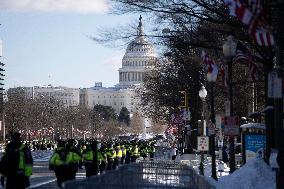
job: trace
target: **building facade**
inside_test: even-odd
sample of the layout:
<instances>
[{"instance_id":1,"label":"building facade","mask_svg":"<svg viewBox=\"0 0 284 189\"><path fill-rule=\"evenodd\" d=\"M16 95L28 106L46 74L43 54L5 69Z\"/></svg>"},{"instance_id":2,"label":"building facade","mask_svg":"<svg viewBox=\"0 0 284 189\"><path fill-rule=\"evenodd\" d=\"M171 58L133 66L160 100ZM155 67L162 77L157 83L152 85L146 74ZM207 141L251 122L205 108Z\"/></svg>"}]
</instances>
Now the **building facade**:
<instances>
[{"instance_id":1,"label":"building facade","mask_svg":"<svg viewBox=\"0 0 284 189\"><path fill-rule=\"evenodd\" d=\"M16 94L26 98L29 99L37 99L48 100L52 99L56 101L64 107L77 106L80 104L79 99L79 95L80 89L75 88L59 87L54 87L50 85L46 86L42 86L28 87L22 87L12 88L8 89L8 97Z\"/></svg>"},{"instance_id":2,"label":"building facade","mask_svg":"<svg viewBox=\"0 0 284 189\"><path fill-rule=\"evenodd\" d=\"M137 37L128 45L125 53L122 60L122 65L119 69L119 83L113 87L107 88L103 87L101 82L96 83L94 87L80 90L80 104L92 108L97 104L108 106L112 106L118 115L122 107L126 107L130 113L133 113L139 109L139 97L137 93L137 88L141 87L144 78L146 73L151 69L156 62L157 59L155 54L155 50L152 44L147 41L144 34L142 22L142 16L139 19L139 24L137 28Z\"/></svg>"},{"instance_id":3,"label":"building facade","mask_svg":"<svg viewBox=\"0 0 284 189\"><path fill-rule=\"evenodd\" d=\"M137 36L128 46L122 60L122 65L119 69L119 83L113 87L108 87L110 88L103 87L102 82L97 82L94 87L81 89L62 87L54 87L50 85L39 87L38 86L32 87L24 87L10 88L7 93L20 92L27 98L38 99L40 98L45 99L52 99L56 100L65 107L76 106L80 105L85 106L91 109L96 105L111 106L118 115L122 107L126 107L130 113L133 113L139 109L139 103L140 101L136 89L142 86L145 75L152 67L156 61L156 57L154 47L146 39L143 31L142 18L140 15L139 24L137 28Z\"/></svg>"}]
</instances>

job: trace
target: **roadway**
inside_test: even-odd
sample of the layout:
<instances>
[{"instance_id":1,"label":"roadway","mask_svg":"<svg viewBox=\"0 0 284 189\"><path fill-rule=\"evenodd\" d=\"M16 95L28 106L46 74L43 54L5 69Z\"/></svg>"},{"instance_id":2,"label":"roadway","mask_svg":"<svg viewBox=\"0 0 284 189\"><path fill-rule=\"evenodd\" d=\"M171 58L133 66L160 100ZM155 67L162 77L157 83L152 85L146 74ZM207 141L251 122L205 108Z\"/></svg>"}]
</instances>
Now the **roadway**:
<instances>
[{"instance_id":1,"label":"roadway","mask_svg":"<svg viewBox=\"0 0 284 189\"><path fill-rule=\"evenodd\" d=\"M34 162L33 170L33 174L30 178L30 182L31 184L29 188L32 189L59 189L59 187L57 187L56 178L54 172L49 170L47 161L38 161ZM76 179L81 179L85 178L85 170L80 168L76 176Z\"/></svg>"}]
</instances>

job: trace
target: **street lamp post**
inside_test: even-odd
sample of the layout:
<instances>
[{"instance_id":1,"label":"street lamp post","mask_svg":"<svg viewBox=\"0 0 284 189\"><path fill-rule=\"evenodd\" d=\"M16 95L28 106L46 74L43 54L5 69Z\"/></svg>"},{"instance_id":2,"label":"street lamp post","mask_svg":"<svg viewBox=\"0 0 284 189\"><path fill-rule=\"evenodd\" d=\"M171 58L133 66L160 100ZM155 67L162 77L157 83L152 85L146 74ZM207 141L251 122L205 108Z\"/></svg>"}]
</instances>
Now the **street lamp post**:
<instances>
[{"instance_id":1,"label":"street lamp post","mask_svg":"<svg viewBox=\"0 0 284 189\"><path fill-rule=\"evenodd\" d=\"M210 84L210 88L211 96L210 94L211 114L211 121L214 126L215 126L216 123L215 117L214 100L214 86L213 86L217 79L217 74L212 72L208 72L207 75L207 79ZM210 134L209 139L210 148L210 152L212 157L212 162L211 177L216 180L218 180L216 172L216 163L215 146L215 127L214 128L214 132Z\"/></svg>"},{"instance_id":2,"label":"street lamp post","mask_svg":"<svg viewBox=\"0 0 284 189\"><path fill-rule=\"evenodd\" d=\"M199 97L201 98L202 102L202 131L201 135L203 136L207 135L204 133L206 132L206 128L203 127L205 126L204 119L204 113L205 108L204 108L206 96L207 96L207 92L204 86L203 85L199 91ZM205 151L201 150L201 160L199 168L201 175L204 175L204 164L203 166L204 158L204 152Z\"/></svg>"},{"instance_id":3,"label":"street lamp post","mask_svg":"<svg viewBox=\"0 0 284 189\"><path fill-rule=\"evenodd\" d=\"M234 115L233 114L233 102L232 79L232 60L235 55L236 51L236 44L234 41L232 36L228 36L228 37L223 46L223 53L227 62L228 66L228 78L229 92L230 110L230 116ZM229 161L230 173L232 173L236 170L235 165L234 140L234 136L230 136L229 141L230 145L229 150Z\"/></svg>"}]
</instances>

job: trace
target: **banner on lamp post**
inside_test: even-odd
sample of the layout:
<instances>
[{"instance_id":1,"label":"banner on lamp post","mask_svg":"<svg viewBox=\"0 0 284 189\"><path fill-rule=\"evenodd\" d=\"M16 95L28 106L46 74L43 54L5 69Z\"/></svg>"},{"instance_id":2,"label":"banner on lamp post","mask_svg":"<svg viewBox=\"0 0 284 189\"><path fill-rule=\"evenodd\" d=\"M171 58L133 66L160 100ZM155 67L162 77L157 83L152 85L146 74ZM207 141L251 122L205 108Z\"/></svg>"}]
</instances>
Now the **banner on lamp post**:
<instances>
[{"instance_id":1,"label":"banner on lamp post","mask_svg":"<svg viewBox=\"0 0 284 189\"><path fill-rule=\"evenodd\" d=\"M283 94L282 93L282 80L278 75L276 71L271 71L268 75L268 97L271 98L282 98Z\"/></svg>"},{"instance_id":2,"label":"banner on lamp post","mask_svg":"<svg viewBox=\"0 0 284 189\"><path fill-rule=\"evenodd\" d=\"M210 120L208 123L208 127L207 125L208 129L208 134L209 136L214 135L215 135L215 124L213 124Z\"/></svg>"},{"instance_id":3,"label":"banner on lamp post","mask_svg":"<svg viewBox=\"0 0 284 189\"><path fill-rule=\"evenodd\" d=\"M239 135L239 120L237 116L225 116L224 121L224 135L229 136L235 136Z\"/></svg>"},{"instance_id":4,"label":"banner on lamp post","mask_svg":"<svg viewBox=\"0 0 284 189\"><path fill-rule=\"evenodd\" d=\"M231 101L227 100L225 102L225 116L230 116L230 102Z\"/></svg>"}]
</instances>

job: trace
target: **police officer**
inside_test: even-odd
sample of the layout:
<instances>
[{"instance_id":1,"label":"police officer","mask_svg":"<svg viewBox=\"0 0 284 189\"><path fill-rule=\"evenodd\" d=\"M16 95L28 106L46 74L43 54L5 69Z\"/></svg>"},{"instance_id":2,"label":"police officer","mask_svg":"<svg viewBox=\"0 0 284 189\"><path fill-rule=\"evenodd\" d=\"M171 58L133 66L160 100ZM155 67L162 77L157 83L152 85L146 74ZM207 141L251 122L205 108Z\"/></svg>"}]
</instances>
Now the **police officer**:
<instances>
[{"instance_id":1,"label":"police officer","mask_svg":"<svg viewBox=\"0 0 284 189\"><path fill-rule=\"evenodd\" d=\"M131 162L136 162L136 160L139 156L139 152L138 145L137 146L136 142L132 148L131 153Z\"/></svg>"},{"instance_id":2,"label":"police officer","mask_svg":"<svg viewBox=\"0 0 284 189\"><path fill-rule=\"evenodd\" d=\"M118 166L119 166L120 162L121 164L122 155L122 151L121 147L119 143L117 143L115 149L116 147L116 152L115 165ZM116 168L115 166L114 169Z\"/></svg>"},{"instance_id":3,"label":"police officer","mask_svg":"<svg viewBox=\"0 0 284 189\"><path fill-rule=\"evenodd\" d=\"M57 146L57 147L54 151L54 152L49 161L49 168L54 171L57 179L57 183L60 188L61 188L62 182L66 181L67 179L66 175L67 169L66 159L67 155L67 151L65 147L65 141L61 140L59 140Z\"/></svg>"},{"instance_id":4,"label":"police officer","mask_svg":"<svg viewBox=\"0 0 284 189\"><path fill-rule=\"evenodd\" d=\"M151 143L150 141L150 146L149 150L150 160L153 160L154 159L155 149L155 143L153 140Z\"/></svg>"},{"instance_id":5,"label":"police officer","mask_svg":"<svg viewBox=\"0 0 284 189\"><path fill-rule=\"evenodd\" d=\"M99 147L98 153L100 154L101 158L100 165L99 163L99 168L100 174L104 173L106 169L107 161L107 156L106 151L105 144L101 144L100 149Z\"/></svg>"},{"instance_id":6,"label":"police officer","mask_svg":"<svg viewBox=\"0 0 284 189\"><path fill-rule=\"evenodd\" d=\"M107 159L107 170L110 170L114 168L115 167L117 166L115 165L114 164L114 160L116 157L116 151L114 149L112 144L109 144L109 146L106 151Z\"/></svg>"},{"instance_id":7,"label":"police officer","mask_svg":"<svg viewBox=\"0 0 284 189\"><path fill-rule=\"evenodd\" d=\"M69 180L75 180L76 174L76 173L78 170L79 162L81 159L80 151L79 153L78 150L75 146L75 140L73 139L69 139L67 142L66 146L67 154L66 159L67 169L67 173L66 173L68 181Z\"/></svg>"},{"instance_id":8,"label":"police officer","mask_svg":"<svg viewBox=\"0 0 284 189\"><path fill-rule=\"evenodd\" d=\"M11 142L6 146L5 152L1 160L0 167L1 174L6 176L7 180L6 181L6 188L9 189L23 189L29 186L30 185L29 178L30 177L32 173L33 159L31 153L31 152L27 146L21 142L21 134L17 132L12 134L11 138Z\"/></svg>"},{"instance_id":9,"label":"police officer","mask_svg":"<svg viewBox=\"0 0 284 189\"><path fill-rule=\"evenodd\" d=\"M121 160L121 164L124 164L127 151L126 153L126 149L127 150L125 146L126 145L122 145L121 147L122 155Z\"/></svg>"},{"instance_id":10,"label":"police officer","mask_svg":"<svg viewBox=\"0 0 284 189\"><path fill-rule=\"evenodd\" d=\"M97 143L98 142L94 141L89 145L88 145L87 149L83 152L83 162L85 166L86 172L86 176L89 177L95 175L97 175L99 170L99 165L102 158L101 155L102 154L98 152Z\"/></svg>"}]
</instances>

